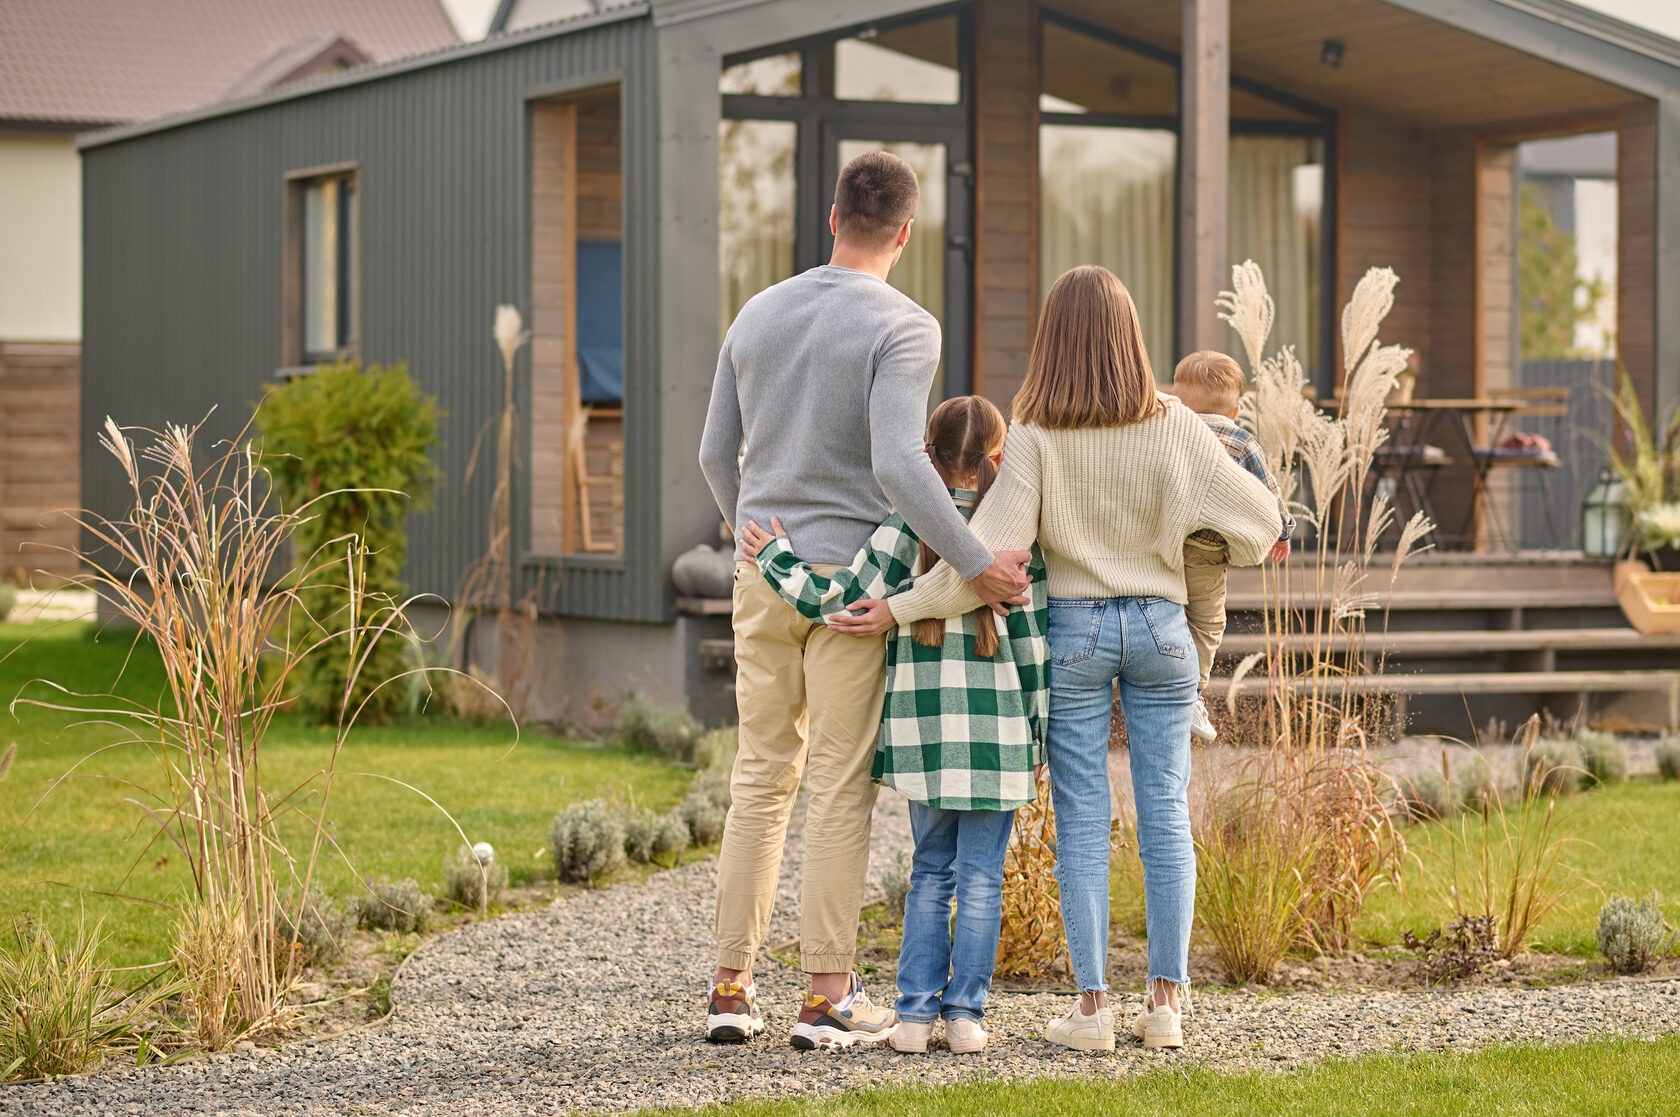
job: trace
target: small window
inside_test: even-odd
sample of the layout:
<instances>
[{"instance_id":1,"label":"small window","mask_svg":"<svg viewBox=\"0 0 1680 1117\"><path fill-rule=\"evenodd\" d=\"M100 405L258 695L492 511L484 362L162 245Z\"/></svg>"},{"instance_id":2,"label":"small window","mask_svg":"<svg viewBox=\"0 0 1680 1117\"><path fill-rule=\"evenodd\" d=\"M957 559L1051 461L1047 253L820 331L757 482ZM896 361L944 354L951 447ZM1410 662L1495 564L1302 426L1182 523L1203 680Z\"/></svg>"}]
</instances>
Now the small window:
<instances>
[{"instance_id":1,"label":"small window","mask_svg":"<svg viewBox=\"0 0 1680 1117\"><path fill-rule=\"evenodd\" d=\"M293 186L292 250L295 262L288 330L295 340L288 348L298 363L313 364L342 357L356 349L359 337L359 212L356 174L351 172L297 179Z\"/></svg>"},{"instance_id":2,"label":"small window","mask_svg":"<svg viewBox=\"0 0 1680 1117\"><path fill-rule=\"evenodd\" d=\"M834 56L833 96L845 100L958 104L961 98L958 17L950 15L879 30L869 29L835 43Z\"/></svg>"},{"instance_id":3,"label":"small window","mask_svg":"<svg viewBox=\"0 0 1680 1117\"><path fill-rule=\"evenodd\" d=\"M757 59L731 66L723 70L720 81L720 93L727 94L792 97L800 96L802 91L802 61L799 53L787 53Z\"/></svg>"}]
</instances>

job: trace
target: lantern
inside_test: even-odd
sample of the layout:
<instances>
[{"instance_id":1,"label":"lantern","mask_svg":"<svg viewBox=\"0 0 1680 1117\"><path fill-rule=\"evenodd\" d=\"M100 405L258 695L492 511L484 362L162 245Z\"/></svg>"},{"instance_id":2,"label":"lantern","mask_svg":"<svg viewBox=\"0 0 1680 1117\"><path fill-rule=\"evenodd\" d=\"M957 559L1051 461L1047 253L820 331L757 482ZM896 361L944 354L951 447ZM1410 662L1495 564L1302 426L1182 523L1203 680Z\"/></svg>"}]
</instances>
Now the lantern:
<instances>
[{"instance_id":1,"label":"lantern","mask_svg":"<svg viewBox=\"0 0 1680 1117\"><path fill-rule=\"evenodd\" d=\"M1598 482L1588 494L1582 507L1582 548L1585 555L1592 557L1614 558L1621 552L1625 523L1625 485L1609 468L1601 469Z\"/></svg>"}]
</instances>

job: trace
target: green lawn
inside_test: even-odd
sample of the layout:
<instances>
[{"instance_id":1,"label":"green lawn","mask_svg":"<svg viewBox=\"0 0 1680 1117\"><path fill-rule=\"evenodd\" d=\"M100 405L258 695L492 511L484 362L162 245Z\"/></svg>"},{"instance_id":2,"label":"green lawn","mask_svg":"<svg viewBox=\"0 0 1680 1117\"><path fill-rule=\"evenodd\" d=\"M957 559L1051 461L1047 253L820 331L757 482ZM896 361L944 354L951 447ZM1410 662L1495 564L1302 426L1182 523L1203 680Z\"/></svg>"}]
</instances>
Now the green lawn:
<instances>
[{"instance_id":1,"label":"green lawn","mask_svg":"<svg viewBox=\"0 0 1680 1117\"><path fill-rule=\"evenodd\" d=\"M1088 1117L1146 1117L1190 1113L1202 1117L1309 1115L1453 1117L1564 1115L1579 1117L1674 1113L1680 1084L1680 1036L1651 1041L1615 1040L1558 1047L1502 1047L1461 1054L1374 1057L1318 1064L1287 1073L1222 1074L1196 1067L1165 1069L1122 1081L1065 1080L1002 1084L984 1081L944 1089L882 1089L815 1101L799 1100L739 1104L699 1111L733 1117L1000 1117Z\"/></svg>"},{"instance_id":2,"label":"green lawn","mask_svg":"<svg viewBox=\"0 0 1680 1117\"><path fill-rule=\"evenodd\" d=\"M356 730L341 756L328 817L339 855L328 858L318 873L329 891L344 895L356 887L354 872L416 878L429 893L442 889L442 861L459 840L445 816L415 793L388 781L350 773L367 772L401 779L428 794L453 814L472 841L491 841L516 884L552 867L541 851L555 810L568 802L597 795L625 797L660 809L676 804L686 789L690 773L652 758L526 733L516 746L511 726L480 727L418 720L411 724ZM119 735L108 725L75 725L72 716L21 705L10 713L0 704L0 743L18 742L17 759L0 792L0 920L28 909L60 925L73 925L78 907L107 920L114 965L145 964L165 956L169 913L155 906L76 891L84 888L164 900L184 883L184 859L174 847L152 841L157 829L140 809L121 801L134 790L109 781L89 779L60 783L27 823L22 820L52 780ZM96 638L89 626L67 626L51 632L0 625L0 658L33 633L30 642L0 662L0 703L9 701L31 678L48 678L81 691L111 690L142 701L154 701L164 683L155 655L136 654L128 663L128 640L119 633ZM331 734L282 719L265 746L264 777L269 786L291 788L327 762ZM146 751L130 744L81 764L79 770L159 787L160 764Z\"/></svg>"},{"instance_id":3,"label":"green lawn","mask_svg":"<svg viewBox=\"0 0 1680 1117\"><path fill-rule=\"evenodd\" d=\"M1655 888L1664 898L1671 923L1680 918L1680 783L1641 781L1606 786L1560 799L1559 816L1573 839L1566 848L1557 879L1574 883L1561 905L1540 923L1534 938L1541 949L1583 957L1596 957L1597 914L1611 891L1642 898ZM1406 929L1422 932L1450 920L1451 912L1442 910L1440 878L1451 848L1447 831L1460 832L1458 820L1412 826L1405 831L1410 848L1420 859L1410 867L1403 893L1386 888L1372 899L1360 929L1372 942L1396 944ZM1482 823L1474 818L1468 824L1473 849Z\"/></svg>"}]
</instances>

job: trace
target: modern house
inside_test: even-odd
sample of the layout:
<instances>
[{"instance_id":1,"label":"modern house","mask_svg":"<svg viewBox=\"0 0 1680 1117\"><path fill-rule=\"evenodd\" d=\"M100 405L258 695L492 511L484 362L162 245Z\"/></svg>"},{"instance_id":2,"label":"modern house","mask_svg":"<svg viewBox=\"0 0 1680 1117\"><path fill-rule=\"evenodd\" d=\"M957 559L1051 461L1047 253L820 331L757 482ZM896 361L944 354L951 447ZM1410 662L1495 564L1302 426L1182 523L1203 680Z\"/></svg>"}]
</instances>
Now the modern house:
<instances>
[{"instance_id":1,"label":"modern house","mask_svg":"<svg viewBox=\"0 0 1680 1117\"><path fill-rule=\"evenodd\" d=\"M58 548L75 545L70 523L50 513L79 505L78 371L82 316L81 164L73 140L81 132L151 118L375 61L407 56L460 42L439 0L9 0L0 6L0 579L21 580L37 572L70 573L75 560Z\"/></svg>"},{"instance_id":2,"label":"modern house","mask_svg":"<svg viewBox=\"0 0 1680 1117\"><path fill-rule=\"evenodd\" d=\"M410 587L449 597L484 549L490 478L466 468L477 434L499 406L500 378L489 326L496 303L518 304L533 330L518 382L527 435L518 481L517 547L527 590L566 635L550 666L556 716L576 715L586 697L634 686L720 714L727 619L714 604L679 600L668 573L681 551L718 538L719 519L695 462L719 336L756 290L826 259L828 198L839 166L856 151L887 145L919 168L925 193L915 232L893 281L943 321L942 394L978 391L1005 405L1022 379L1036 312L1051 280L1069 265L1096 261L1116 270L1136 295L1158 371L1184 350L1234 345L1213 305L1234 261L1258 260L1278 300L1277 335L1297 348L1326 396L1336 391L1339 308L1367 266L1393 266L1403 279L1383 337L1417 349L1419 394L1466 398L1520 385L1513 245L1521 143L1580 134L1613 135L1616 352L1650 405L1680 400L1680 44L1559 0L692 0L624 3L506 0L490 39L83 137L85 259L84 432L108 413L131 425L198 419L214 402L220 431L233 431L265 384L332 356L406 362L447 414L439 507L411 522ZM112 467L83 439L86 499L108 510L122 499ZM1517 579L1500 602L1466 617L1465 626L1526 625Z\"/></svg>"}]
</instances>

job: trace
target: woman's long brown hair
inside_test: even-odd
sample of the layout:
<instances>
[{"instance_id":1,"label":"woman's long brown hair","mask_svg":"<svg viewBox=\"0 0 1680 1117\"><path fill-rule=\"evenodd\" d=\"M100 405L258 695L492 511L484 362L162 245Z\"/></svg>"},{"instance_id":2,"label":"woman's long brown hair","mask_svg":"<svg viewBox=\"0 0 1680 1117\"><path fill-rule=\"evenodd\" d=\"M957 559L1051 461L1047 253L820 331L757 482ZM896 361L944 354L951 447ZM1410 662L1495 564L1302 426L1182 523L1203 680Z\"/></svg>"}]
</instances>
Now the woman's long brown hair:
<instances>
[{"instance_id":1,"label":"woman's long brown hair","mask_svg":"<svg viewBox=\"0 0 1680 1117\"><path fill-rule=\"evenodd\" d=\"M1003 450L1007 428L1001 412L989 400L972 395L949 399L937 406L929 420L926 439L934 465L949 486L973 476L976 509L995 479L998 471L994 458ZM997 654L999 643L990 607L982 607L973 613L979 622L974 642L976 655L989 658ZM927 618L914 622L913 638L919 644L936 647L943 643L946 621L941 618ZM921 569L925 572L938 562L940 558L924 540L921 544Z\"/></svg>"},{"instance_id":2,"label":"woman's long brown hair","mask_svg":"<svg viewBox=\"0 0 1680 1117\"><path fill-rule=\"evenodd\" d=\"M1032 346L1027 377L1012 403L1012 418L1049 429L1074 429L1125 425L1154 416L1161 406L1133 300L1121 281L1105 267L1086 265L1071 269L1056 280L1048 295Z\"/></svg>"}]
</instances>

